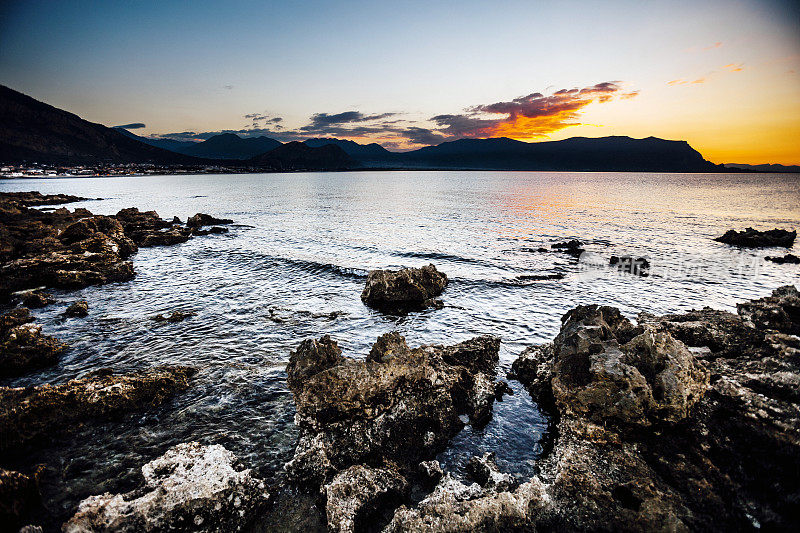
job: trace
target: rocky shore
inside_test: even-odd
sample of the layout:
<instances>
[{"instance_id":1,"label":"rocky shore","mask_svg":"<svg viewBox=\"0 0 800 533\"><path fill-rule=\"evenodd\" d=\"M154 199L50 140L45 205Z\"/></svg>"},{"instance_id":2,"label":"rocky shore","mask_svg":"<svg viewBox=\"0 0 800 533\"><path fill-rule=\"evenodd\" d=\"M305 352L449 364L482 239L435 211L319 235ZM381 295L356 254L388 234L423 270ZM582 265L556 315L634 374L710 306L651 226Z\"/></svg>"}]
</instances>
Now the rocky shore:
<instances>
[{"instance_id":1,"label":"rocky shore","mask_svg":"<svg viewBox=\"0 0 800 533\"><path fill-rule=\"evenodd\" d=\"M35 192L20 193L0 193L0 302L8 302L15 292L48 287L52 288L73 289L132 279L135 274L130 258L141 247L169 245L185 242L193 236L227 231L217 224L230 224L232 220L220 219L198 213L183 224L178 219L164 220L154 211L141 212L136 208L123 209L113 216L95 215L82 207L73 211L63 208L48 210L31 208L35 206L81 201L87 199L65 195L45 195Z\"/></svg>"},{"instance_id":2,"label":"rocky shore","mask_svg":"<svg viewBox=\"0 0 800 533\"><path fill-rule=\"evenodd\" d=\"M292 457L272 480L258 473L258 464L244 464L221 443L183 442L141 466L137 486L85 497L70 513L61 531L375 531L693 531L792 530L800 520L800 298L796 287L784 286L763 298L738 304L736 313L707 308L660 316L642 312L632 321L614 307L581 304L566 313L552 342L526 347L502 377L497 336L479 336L454 344L411 347L397 331L380 335L367 353L346 355L331 335L301 341L289 355L285 380L294 402L298 437ZM53 272L64 271L78 284L108 281L139 247L175 244L231 222L198 213L184 224L130 207L109 218L80 210L39 211L30 206L57 199L26 193L2 198L0 213L11 221L0 233L6 294L26 302L50 304L42 287L62 288ZM0 452L63 438L79 426L155 407L191 385L194 368L167 365L121 375L105 368L63 383L0 388ZM533 474L522 476L503 471L493 453L474 454L459 473L435 460L468 425L478 430L491 421L496 405L511 389L502 378L519 381L551 420L544 450ZM406 313L436 305L449 280L431 264L423 268L370 272L361 297L365 304L387 313ZM0 368L13 376L55 362L64 345L40 332L27 308L17 307L0 316ZM40 523L39 473L34 464L22 472L0 468L0 518L10 530ZM149 317L156 322L177 323L195 315L190 310ZM78 301L65 312L76 321L90 312L90 302ZM572 241L552 248L576 254L581 243Z\"/></svg>"}]
</instances>

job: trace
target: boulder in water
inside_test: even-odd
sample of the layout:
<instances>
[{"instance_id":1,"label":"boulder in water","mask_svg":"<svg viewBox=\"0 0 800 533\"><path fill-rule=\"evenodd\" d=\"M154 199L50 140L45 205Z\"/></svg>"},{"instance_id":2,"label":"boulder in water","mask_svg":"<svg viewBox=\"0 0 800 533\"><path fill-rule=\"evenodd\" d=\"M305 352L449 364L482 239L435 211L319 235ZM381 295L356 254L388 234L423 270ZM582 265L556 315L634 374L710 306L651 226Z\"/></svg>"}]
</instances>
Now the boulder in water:
<instances>
[{"instance_id":1,"label":"boulder in water","mask_svg":"<svg viewBox=\"0 0 800 533\"><path fill-rule=\"evenodd\" d=\"M361 299L366 305L380 310L392 312L400 312L410 310L416 310L438 305L434 298L443 292L448 283L447 275L439 272L433 264L420 268L405 268L397 271L387 270L374 270L369 272L366 284L361 295Z\"/></svg>"},{"instance_id":2,"label":"boulder in water","mask_svg":"<svg viewBox=\"0 0 800 533\"><path fill-rule=\"evenodd\" d=\"M795 240L797 234L796 230L790 231L782 229L775 229L764 231L757 230L753 228L748 228L742 231L729 230L723 235L714 239L716 241L735 246L752 248L761 247L791 247Z\"/></svg>"}]
</instances>

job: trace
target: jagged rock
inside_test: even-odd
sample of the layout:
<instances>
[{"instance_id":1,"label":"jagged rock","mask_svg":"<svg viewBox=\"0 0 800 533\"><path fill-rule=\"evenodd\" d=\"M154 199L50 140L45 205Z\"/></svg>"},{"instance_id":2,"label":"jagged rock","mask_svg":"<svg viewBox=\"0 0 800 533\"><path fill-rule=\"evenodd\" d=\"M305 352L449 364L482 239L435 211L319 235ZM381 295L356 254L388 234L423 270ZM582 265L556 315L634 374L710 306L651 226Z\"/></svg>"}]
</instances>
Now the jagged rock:
<instances>
[{"instance_id":1,"label":"jagged rock","mask_svg":"<svg viewBox=\"0 0 800 533\"><path fill-rule=\"evenodd\" d=\"M86 317L88 314L88 303L84 300L80 300L73 303L68 307L64 313L68 317Z\"/></svg>"},{"instance_id":2,"label":"jagged rock","mask_svg":"<svg viewBox=\"0 0 800 533\"><path fill-rule=\"evenodd\" d=\"M750 248L761 247L773 247L777 246L786 247L791 247L795 240L797 232L780 229L774 229L766 231L760 231L752 228L748 228L742 231L729 230L723 235L714 239L716 241L731 245Z\"/></svg>"},{"instance_id":3,"label":"jagged rock","mask_svg":"<svg viewBox=\"0 0 800 533\"><path fill-rule=\"evenodd\" d=\"M401 473L414 471L421 460L431 459L464 425L458 415L466 414L477 424L491 408L494 393L493 386L498 358L499 338L480 337L452 346L424 346L408 350L403 338L394 333L379 338L366 361L344 358L336 343L326 336L317 341L305 340L291 355L287 371L287 382L294 395L297 410L296 423L301 432L294 458L286 466L293 479L314 485L323 483L348 466L359 464L381 466L391 460Z\"/></svg>"},{"instance_id":4,"label":"jagged rock","mask_svg":"<svg viewBox=\"0 0 800 533\"><path fill-rule=\"evenodd\" d=\"M116 375L109 369L97 371L84 378L76 379L57 385L48 384L26 388L0 387L0 451L40 437L52 437L57 431L69 429L72 425L84 423L88 419L110 416L149 405L158 405L172 393L188 388L189 377L195 373L192 368L177 366L167 366L136 373Z\"/></svg>"},{"instance_id":5,"label":"jagged rock","mask_svg":"<svg viewBox=\"0 0 800 533\"><path fill-rule=\"evenodd\" d=\"M82 201L91 200L90 198L86 198L63 194L56 194L50 195L42 194L37 191L29 191L25 192L6 192L2 193L2 199L13 202L24 207L28 207L46 205L57 205Z\"/></svg>"},{"instance_id":6,"label":"jagged rock","mask_svg":"<svg viewBox=\"0 0 800 533\"><path fill-rule=\"evenodd\" d=\"M33 320L27 308L16 308L0 316L0 376L13 376L20 375L32 369L47 366L56 363L59 355L68 347L55 338L41 333L41 326L30 324Z\"/></svg>"},{"instance_id":7,"label":"jagged rock","mask_svg":"<svg viewBox=\"0 0 800 533\"><path fill-rule=\"evenodd\" d=\"M398 312L421 309L427 307L438 306L435 297L441 294L448 284L447 276L439 272L433 264L420 268L405 268L397 271L387 270L374 270L369 272L365 287L361 295L361 299L366 305L383 311Z\"/></svg>"},{"instance_id":8,"label":"jagged rock","mask_svg":"<svg viewBox=\"0 0 800 533\"><path fill-rule=\"evenodd\" d=\"M164 231L156 231L140 236L139 244L143 247L168 246L183 243L189 240L191 233L186 229L177 227Z\"/></svg>"},{"instance_id":9,"label":"jagged rock","mask_svg":"<svg viewBox=\"0 0 800 533\"><path fill-rule=\"evenodd\" d=\"M547 500L543 484L535 478L529 482L520 485L514 492L485 490L476 484L467 486L446 474L432 493L414 507L401 506L395 512L392 520L383 533L397 533L409 531L431 533L457 533L503 531L520 531L533 530L530 525Z\"/></svg>"},{"instance_id":10,"label":"jagged rock","mask_svg":"<svg viewBox=\"0 0 800 533\"><path fill-rule=\"evenodd\" d=\"M480 456L472 456L467 464L467 470L471 477L480 485L484 488L494 489L498 491L506 491L516 485L516 481L511 474L501 472L496 464L494 452L487 452Z\"/></svg>"},{"instance_id":11,"label":"jagged rock","mask_svg":"<svg viewBox=\"0 0 800 533\"><path fill-rule=\"evenodd\" d=\"M0 468L0 519L2 523L0 528L14 531L19 528L29 520L40 505L40 497L38 485L38 473L31 476L25 475L19 472Z\"/></svg>"},{"instance_id":12,"label":"jagged rock","mask_svg":"<svg viewBox=\"0 0 800 533\"><path fill-rule=\"evenodd\" d=\"M204 213L198 213L187 220L187 226L189 227L198 228L204 226L208 226L232 224L234 220L228 219L220 219Z\"/></svg>"},{"instance_id":13,"label":"jagged rock","mask_svg":"<svg viewBox=\"0 0 800 533\"><path fill-rule=\"evenodd\" d=\"M800 295L794 286L784 286L775 290L771 296L743 303L737 304L737 310L738 314L753 323L757 329L766 330L775 330L781 333L796 335L800 335Z\"/></svg>"},{"instance_id":14,"label":"jagged rock","mask_svg":"<svg viewBox=\"0 0 800 533\"><path fill-rule=\"evenodd\" d=\"M531 481L543 481L544 504L524 522L527 529L653 531L790 529L800 516L796 504L800 451L800 339L789 332L798 326L797 291L785 286L769 297L739 305L740 316L709 309L662 317L641 314L638 327L632 325L613 308L583 305L567 313L552 348L541 347L528 351L514 365L517 377L528 385L534 398L552 394L557 436L552 452L540 462L540 475ZM704 349L702 362L683 344Z\"/></svg>"},{"instance_id":15,"label":"jagged rock","mask_svg":"<svg viewBox=\"0 0 800 533\"><path fill-rule=\"evenodd\" d=\"M129 493L113 495L109 493L90 497L80 502L77 513L62 527L63 533L165 531L239 531L251 521L255 513L268 501L269 495L264 482L254 477L249 469L244 469L233 454L220 445L203 446L195 441L172 446L164 455L141 467L145 486Z\"/></svg>"},{"instance_id":16,"label":"jagged rock","mask_svg":"<svg viewBox=\"0 0 800 533\"><path fill-rule=\"evenodd\" d=\"M527 347L512 364L512 369L507 379L515 379L524 384L535 402L545 408L554 408L554 402L550 382L552 375L553 359L554 355L552 343Z\"/></svg>"},{"instance_id":17,"label":"jagged rock","mask_svg":"<svg viewBox=\"0 0 800 533\"><path fill-rule=\"evenodd\" d=\"M53 296L46 292L38 290L26 291L22 296L22 305L27 308L42 308L55 302Z\"/></svg>"},{"instance_id":18,"label":"jagged rock","mask_svg":"<svg viewBox=\"0 0 800 533\"><path fill-rule=\"evenodd\" d=\"M766 256L765 259L769 261L773 262L777 264L800 264L800 257L790 253L783 256Z\"/></svg>"},{"instance_id":19,"label":"jagged rock","mask_svg":"<svg viewBox=\"0 0 800 533\"><path fill-rule=\"evenodd\" d=\"M418 471L422 482L431 486L436 484L443 477L444 473L439 462L436 460L430 460L428 461L423 461L419 464Z\"/></svg>"},{"instance_id":20,"label":"jagged rock","mask_svg":"<svg viewBox=\"0 0 800 533\"><path fill-rule=\"evenodd\" d=\"M398 505L408 490L408 482L392 468L373 468L360 465L354 465L338 473L323 489L327 501L326 510L328 530L337 533L351 533L365 530L374 520L374 515L384 511L386 507L392 508Z\"/></svg>"},{"instance_id":21,"label":"jagged rock","mask_svg":"<svg viewBox=\"0 0 800 533\"><path fill-rule=\"evenodd\" d=\"M188 311L173 311L170 315L166 316L159 314L155 315L150 319L159 322L165 322L174 323L181 322L186 319L196 315L196 312Z\"/></svg>"}]
</instances>

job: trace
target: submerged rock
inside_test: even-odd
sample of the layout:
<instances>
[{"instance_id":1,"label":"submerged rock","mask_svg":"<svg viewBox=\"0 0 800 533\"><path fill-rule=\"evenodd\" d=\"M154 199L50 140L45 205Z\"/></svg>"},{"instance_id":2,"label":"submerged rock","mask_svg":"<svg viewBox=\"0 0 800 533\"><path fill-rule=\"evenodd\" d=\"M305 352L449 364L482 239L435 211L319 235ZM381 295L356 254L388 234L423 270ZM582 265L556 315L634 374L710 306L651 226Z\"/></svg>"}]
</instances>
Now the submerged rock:
<instances>
[{"instance_id":1,"label":"submerged rock","mask_svg":"<svg viewBox=\"0 0 800 533\"><path fill-rule=\"evenodd\" d=\"M559 242L551 244L551 248L556 251L559 251L565 253L574 257L579 257L585 250L581 241L575 239L563 242Z\"/></svg>"},{"instance_id":2,"label":"submerged rock","mask_svg":"<svg viewBox=\"0 0 800 533\"><path fill-rule=\"evenodd\" d=\"M60 431L94 418L107 417L149 405L158 405L173 393L188 388L189 377L195 373L192 368L177 366L166 366L136 373L116 375L108 369L95 372L84 378L76 379L57 385L48 384L24 388L0 387L0 451L37 438L51 438Z\"/></svg>"},{"instance_id":3,"label":"submerged rock","mask_svg":"<svg viewBox=\"0 0 800 533\"><path fill-rule=\"evenodd\" d=\"M773 262L777 264L800 264L800 257L790 253L783 256L774 256L776 257L768 256L764 258L767 260Z\"/></svg>"},{"instance_id":4,"label":"submerged rock","mask_svg":"<svg viewBox=\"0 0 800 533\"><path fill-rule=\"evenodd\" d=\"M387 270L374 270L369 272L367 281L361 296L362 301L368 306L385 311L399 311L416 310L441 305L433 299L442 293L448 284L447 276L439 272L433 264L420 268L405 268L397 271Z\"/></svg>"},{"instance_id":5,"label":"submerged rock","mask_svg":"<svg viewBox=\"0 0 800 533\"><path fill-rule=\"evenodd\" d=\"M498 467L495 461L495 454L492 452L487 452L481 456L475 456L471 457L467 464L467 470L472 478L480 485L485 488L494 489L498 491L506 491L516 485L514 477L510 474L501 472Z\"/></svg>"},{"instance_id":6,"label":"submerged rock","mask_svg":"<svg viewBox=\"0 0 800 533\"><path fill-rule=\"evenodd\" d=\"M480 337L452 346L424 346L409 350L404 339L395 333L382 336L375 345L366 361L343 357L336 343L328 337L305 341L291 354L287 372L287 380L297 406L296 423L300 430L300 437L293 459L285 466L292 479L313 485L323 484L341 471L358 464L381 467L390 463L402 474L416 471L420 461L431 459L464 425L459 416L465 414L475 423L484 420L491 411L494 395L493 385L498 360L499 338Z\"/></svg>"},{"instance_id":7,"label":"submerged rock","mask_svg":"<svg viewBox=\"0 0 800 533\"><path fill-rule=\"evenodd\" d=\"M88 303L84 300L80 300L73 303L68 307L64 313L68 317L86 317L88 314Z\"/></svg>"},{"instance_id":8,"label":"submerged rock","mask_svg":"<svg viewBox=\"0 0 800 533\"><path fill-rule=\"evenodd\" d=\"M642 257L635 258L632 256L611 256L609 262L609 266L616 266L619 271L645 277L649 276L650 263L646 258Z\"/></svg>"},{"instance_id":9,"label":"submerged rock","mask_svg":"<svg viewBox=\"0 0 800 533\"><path fill-rule=\"evenodd\" d=\"M130 493L113 495L109 493L89 497L81 502L76 513L61 529L66 533L164 531L172 530L191 531L239 531L253 519L255 513L267 502L269 495L264 482L254 477L249 469L244 469L233 454L220 445L204 446L196 442L188 442L171 447L164 455L142 466L144 486Z\"/></svg>"},{"instance_id":10,"label":"submerged rock","mask_svg":"<svg viewBox=\"0 0 800 533\"><path fill-rule=\"evenodd\" d=\"M68 347L53 337L41 334L41 326L30 324L33 320L27 308L16 308L0 316L0 376L13 376L20 375L32 369L48 366L56 363L60 354Z\"/></svg>"},{"instance_id":11,"label":"submerged rock","mask_svg":"<svg viewBox=\"0 0 800 533\"><path fill-rule=\"evenodd\" d=\"M742 231L729 230L723 235L714 239L716 241L735 246L752 248L761 247L791 247L795 240L797 232L780 229L775 229L764 231L757 230L753 228L748 228Z\"/></svg>"},{"instance_id":12,"label":"submerged rock","mask_svg":"<svg viewBox=\"0 0 800 533\"><path fill-rule=\"evenodd\" d=\"M151 319L157 322L165 322L174 323L181 322L186 319L197 315L197 312L187 311L174 311L169 315L165 316L161 314L154 315Z\"/></svg>"}]
</instances>

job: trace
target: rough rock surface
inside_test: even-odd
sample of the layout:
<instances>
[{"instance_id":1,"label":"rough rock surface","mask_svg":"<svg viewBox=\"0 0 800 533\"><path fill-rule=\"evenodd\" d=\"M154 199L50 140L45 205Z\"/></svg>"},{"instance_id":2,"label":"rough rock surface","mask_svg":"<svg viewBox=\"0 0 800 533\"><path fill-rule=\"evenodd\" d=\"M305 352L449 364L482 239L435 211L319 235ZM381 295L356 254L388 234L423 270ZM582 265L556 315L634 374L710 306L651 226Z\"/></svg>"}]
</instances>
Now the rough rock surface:
<instances>
[{"instance_id":1,"label":"rough rock surface","mask_svg":"<svg viewBox=\"0 0 800 533\"><path fill-rule=\"evenodd\" d=\"M748 228L742 231L729 230L723 235L714 239L716 241L736 246L752 248L761 247L772 247L776 246L787 247L791 247L795 240L797 232L795 230L789 231L782 229L775 229L764 231L760 231L753 228Z\"/></svg>"},{"instance_id":2,"label":"rough rock surface","mask_svg":"<svg viewBox=\"0 0 800 533\"><path fill-rule=\"evenodd\" d=\"M29 323L33 321L28 309L23 307L13 309L0 317L0 376L13 376L20 375L30 370L53 364L57 361L59 355L68 347L55 338L41 334L41 326Z\"/></svg>"},{"instance_id":3,"label":"rough rock surface","mask_svg":"<svg viewBox=\"0 0 800 533\"><path fill-rule=\"evenodd\" d=\"M65 533L82 533L106 531L123 532L156 531L237 531L245 527L269 498L265 483L254 477L249 469L244 469L233 454L220 445L203 446L195 441L177 445L167 451L164 455L142 467L144 487L126 494L104 494L90 497L81 502L77 512L62 528Z\"/></svg>"},{"instance_id":4,"label":"rough rock surface","mask_svg":"<svg viewBox=\"0 0 800 533\"><path fill-rule=\"evenodd\" d=\"M439 483L433 492L414 507L401 506L395 512L392 520L384 530L385 533L415 532L434 533L451 532L455 533L515 531L536 531L531 526L533 517L537 516L540 508L546 500L543 484L535 478L529 482L522 484L512 492L481 488L478 484L466 485L447 474Z\"/></svg>"},{"instance_id":5,"label":"rough rock surface","mask_svg":"<svg viewBox=\"0 0 800 533\"><path fill-rule=\"evenodd\" d=\"M295 480L318 486L350 466L360 464L377 467L392 463L401 474L416 471L420 461L431 459L464 425L459 416L465 414L475 423L484 419L491 411L494 394L493 385L498 360L499 338L479 337L451 346L424 346L410 350L401 336L392 332L379 338L366 361L343 357L336 343L327 336L320 339L304 341L290 357L287 381L294 395L297 409L296 422L301 432L294 458L287 465L287 471Z\"/></svg>"},{"instance_id":6,"label":"rough rock surface","mask_svg":"<svg viewBox=\"0 0 800 533\"><path fill-rule=\"evenodd\" d=\"M0 468L0 518L1 522L0 529L15 531L26 523L28 518L37 510L40 502L37 475L28 476L18 472Z\"/></svg>"},{"instance_id":7,"label":"rough rock surface","mask_svg":"<svg viewBox=\"0 0 800 533\"><path fill-rule=\"evenodd\" d=\"M380 310L391 312L400 312L412 310L417 310L427 307L441 307L441 303L434 299L443 292L448 283L447 275L439 272L433 264L420 268L405 268L397 271L387 270L376 270L370 271L360 299L367 305Z\"/></svg>"},{"instance_id":8,"label":"rough rock surface","mask_svg":"<svg viewBox=\"0 0 800 533\"><path fill-rule=\"evenodd\" d=\"M374 468L361 465L354 465L338 473L323 489L327 501L326 510L328 530L337 533L350 533L366 530L368 526L375 522L375 514L399 505L408 489L408 481L392 468Z\"/></svg>"},{"instance_id":9,"label":"rough rock surface","mask_svg":"<svg viewBox=\"0 0 800 533\"><path fill-rule=\"evenodd\" d=\"M612 308L582 306L567 313L553 346L528 350L514 365L517 377L527 385L535 397L551 397L559 434L553 450L542 463L540 479L545 482L545 504L530 518L529 526L567 530L608 529L643 531L656 529L705 530L786 529L799 518L795 499L800 490L796 474L800 467L800 362L796 332L799 298L793 287L783 287L769 297L740 305L739 315L708 309L663 317L641 314L635 327Z\"/></svg>"},{"instance_id":10,"label":"rough rock surface","mask_svg":"<svg viewBox=\"0 0 800 533\"><path fill-rule=\"evenodd\" d=\"M585 250L581 241L574 239L573 240L562 242L558 242L551 245L551 248L555 251L563 252L574 257L579 257Z\"/></svg>"},{"instance_id":11,"label":"rough rock surface","mask_svg":"<svg viewBox=\"0 0 800 533\"><path fill-rule=\"evenodd\" d=\"M0 450L37 438L48 438L60 431L82 423L92 418L112 416L147 405L157 405L174 392L187 388L189 377L195 372L189 367L167 366L137 373L116 375L110 370L101 370L82 378L57 385L46 384L41 386L22 388L0 387Z\"/></svg>"},{"instance_id":12,"label":"rough rock surface","mask_svg":"<svg viewBox=\"0 0 800 533\"><path fill-rule=\"evenodd\" d=\"M134 275L132 263L127 259L141 247L176 244L188 240L196 231L197 227L162 220L155 211L141 212L135 208L122 209L114 217L95 215L82 207L71 211L63 207L50 210L34 209L29 206L83 200L65 195L41 195L37 193L0 193L0 301L8 301L15 291L46 287L72 289L133 279Z\"/></svg>"},{"instance_id":13,"label":"rough rock surface","mask_svg":"<svg viewBox=\"0 0 800 533\"><path fill-rule=\"evenodd\" d=\"M84 300L80 300L71 304L64 312L65 316L70 317L85 317L88 315L89 309L88 303Z\"/></svg>"}]
</instances>

